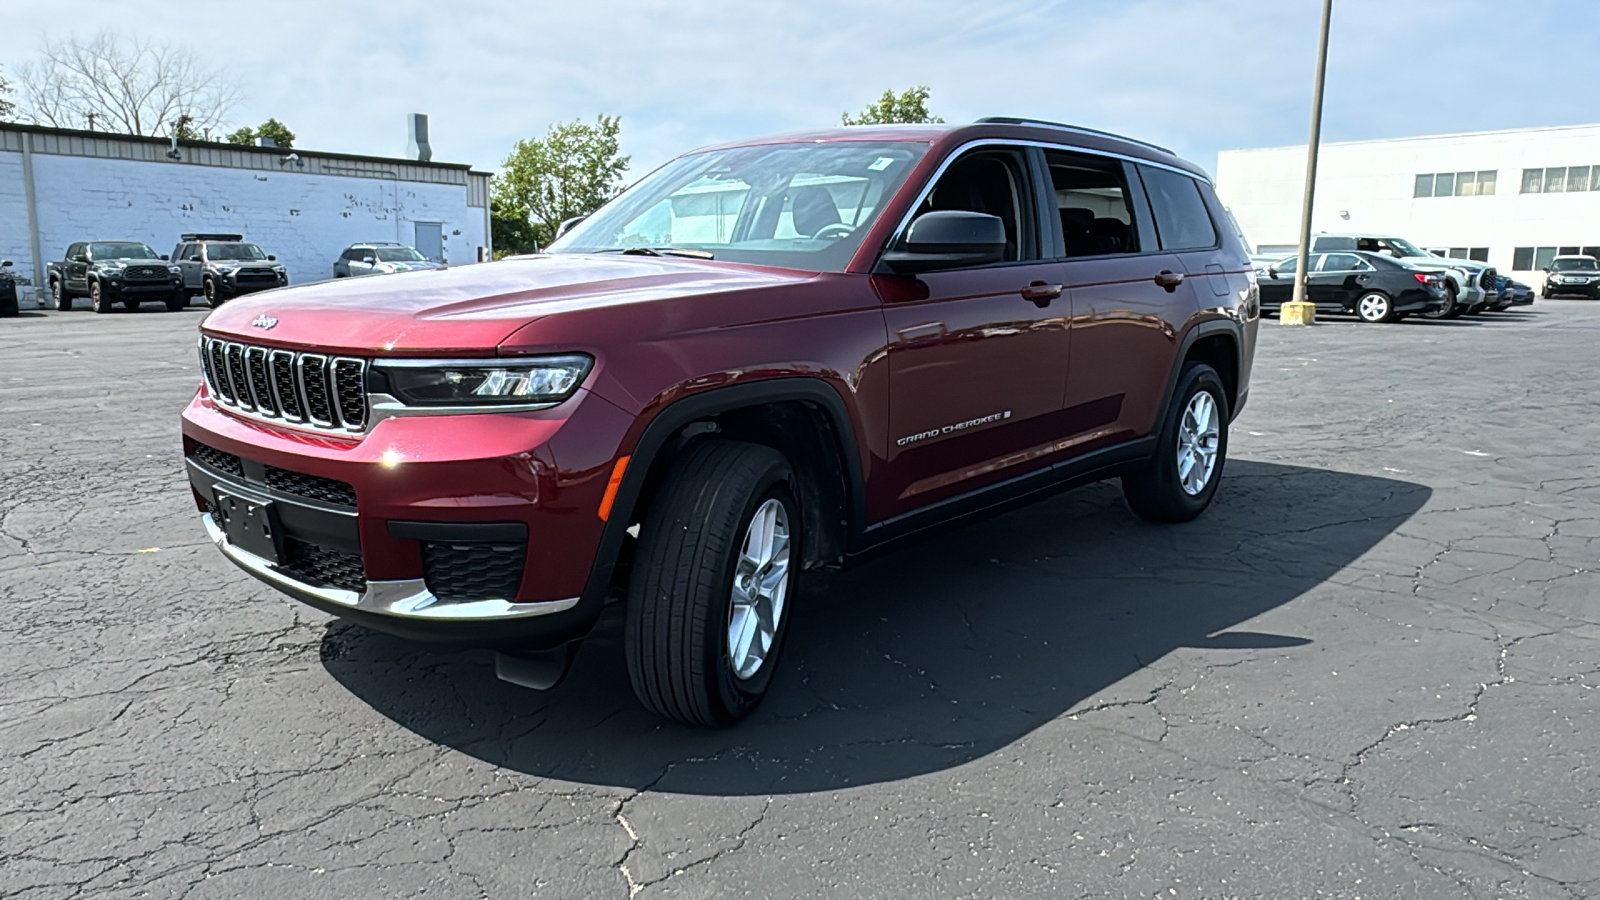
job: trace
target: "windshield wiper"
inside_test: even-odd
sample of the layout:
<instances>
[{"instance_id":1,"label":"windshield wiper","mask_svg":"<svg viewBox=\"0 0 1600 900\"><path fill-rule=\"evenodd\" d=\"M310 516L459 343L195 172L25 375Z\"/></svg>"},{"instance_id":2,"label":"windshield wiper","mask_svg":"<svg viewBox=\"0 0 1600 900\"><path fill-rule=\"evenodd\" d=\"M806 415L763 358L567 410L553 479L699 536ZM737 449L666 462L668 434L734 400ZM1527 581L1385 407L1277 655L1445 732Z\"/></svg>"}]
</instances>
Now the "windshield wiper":
<instances>
[{"instance_id":1,"label":"windshield wiper","mask_svg":"<svg viewBox=\"0 0 1600 900\"><path fill-rule=\"evenodd\" d=\"M692 249L665 247L641 247L624 248L619 250L608 250L600 252L614 252L626 255L665 256L675 256L709 260L714 258L714 254L708 251Z\"/></svg>"}]
</instances>

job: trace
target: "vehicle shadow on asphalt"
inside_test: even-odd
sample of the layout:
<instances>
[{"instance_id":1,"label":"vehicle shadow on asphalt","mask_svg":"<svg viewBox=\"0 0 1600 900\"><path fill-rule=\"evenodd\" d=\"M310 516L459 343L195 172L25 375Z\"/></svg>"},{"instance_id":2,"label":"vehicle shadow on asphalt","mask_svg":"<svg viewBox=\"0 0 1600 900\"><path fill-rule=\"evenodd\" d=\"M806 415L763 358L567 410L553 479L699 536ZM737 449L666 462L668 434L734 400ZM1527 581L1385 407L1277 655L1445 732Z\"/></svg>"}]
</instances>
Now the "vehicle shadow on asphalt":
<instances>
[{"instance_id":1,"label":"vehicle shadow on asphalt","mask_svg":"<svg viewBox=\"0 0 1600 900\"><path fill-rule=\"evenodd\" d=\"M584 646L568 678L552 692L534 692L497 681L488 652L442 652L338 622L329 624L321 649L325 669L353 694L387 717L428 740L514 771L575 782L698 794L733 795L809 792L901 779L960 765L1010 744L1096 695L1138 703L1150 689L1118 690L1117 683L1178 648L1196 648L1224 663L1252 653L1293 654L1317 637L1230 630L1301 596L1361 556L1424 506L1432 491L1420 484L1313 468L1234 460L1213 507L1199 521L1179 526L1146 525L1129 514L1114 483L1097 485L934 536L845 573L813 579L801 596L772 692L753 716L731 729L709 732L665 722L642 710L631 694L621 650L619 608L613 607Z\"/></svg>"}]
</instances>

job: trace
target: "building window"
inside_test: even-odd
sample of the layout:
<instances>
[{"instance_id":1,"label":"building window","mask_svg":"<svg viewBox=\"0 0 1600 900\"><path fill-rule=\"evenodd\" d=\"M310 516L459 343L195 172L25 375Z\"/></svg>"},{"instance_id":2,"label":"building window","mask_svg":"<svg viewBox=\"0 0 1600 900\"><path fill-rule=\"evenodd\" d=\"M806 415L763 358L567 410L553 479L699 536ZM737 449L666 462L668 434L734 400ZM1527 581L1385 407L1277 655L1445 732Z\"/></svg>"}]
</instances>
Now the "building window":
<instances>
[{"instance_id":1,"label":"building window","mask_svg":"<svg viewBox=\"0 0 1600 900\"><path fill-rule=\"evenodd\" d=\"M1568 167L1566 192L1583 192L1588 190L1590 179L1590 167L1586 166Z\"/></svg>"},{"instance_id":2,"label":"building window","mask_svg":"<svg viewBox=\"0 0 1600 900\"><path fill-rule=\"evenodd\" d=\"M1470 248L1468 258L1472 260L1487 263L1489 260L1489 248Z\"/></svg>"},{"instance_id":3,"label":"building window","mask_svg":"<svg viewBox=\"0 0 1600 900\"><path fill-rule=\"evenodd\" d=\"M1600 260L1600 247L1584 247L1582 250L1582 255L1589 256Z\"/></svg>"},{"instance_id":4,"label":"building window","mask_svg":"<svg viewBox=\"0 0 1600 900\"><path fill-rule=\"evenodd\" d=\"M1512 270L1517 271L1529 271L1534 268L1533 264L1535 248L1529 247L1519 247L1514 249Z\"/></svg>"},{"instance_id":5,"label":"building window","mask_svg":"<svg viewBox=\"0 0 1600 900\"><path fill-rule=\"evenodd\" d=\"M1544 183L1544 193L1564 192L1566 168L1562 167L1552 167L1545 170Z\"/></svg>"},{"instance_id":6,"label":"building window","mask_svg":"<svg viewBox=\"0 0 1600 900\"><path fill-rule=\"evenodd\" d=\"M1558 255L1567 256L1579 255L1581 248L1576 246L1565 246L1559 248Z\"/></svg>"},{"instance_id":7,"label":"building window","mask_svg":"<svg viewBox=\"0 0 1600 900\"><path fill-rule=\"evenodd\" d=\"M1423 174L1415 176L1414 197L1419 198L1461 196L1478 196L1493 195L1496 191L1497 171L1490 170L1450 173Z\"/></svg>"},{"instance_id":8,"label":"building window","mask_svg":"<svg viewBox=\"0 0 1600 900\"><path fill-rule=\"evenodd\" d=\"M1540 193L1542 190L1544 169L1523 169L1521 193Z\"/></svg>"},{"instance_id":9,"label":"building window","mask_svg":"<svg viewBox=\"0 0 1600 900\"><path fill-rule=\"evenodd\" d=\"M1553 247L1542 247L1536 249L1534 254L1533 269L1538 270L1544 270L1548 269L1557 255L1557 248Z\"/></svg>"},{"instance_id":10,"label":"building window","mask_svg":"<svg viewBox=\"0 0 1600 900\"><path fill-rule=\"evenodd\" d=\"M1449 258L1458 259L1464 259L1468 258L1469 248L1461 247L1456 248L1450 248L1447 254Z\"/></svg>"}]
</instances>

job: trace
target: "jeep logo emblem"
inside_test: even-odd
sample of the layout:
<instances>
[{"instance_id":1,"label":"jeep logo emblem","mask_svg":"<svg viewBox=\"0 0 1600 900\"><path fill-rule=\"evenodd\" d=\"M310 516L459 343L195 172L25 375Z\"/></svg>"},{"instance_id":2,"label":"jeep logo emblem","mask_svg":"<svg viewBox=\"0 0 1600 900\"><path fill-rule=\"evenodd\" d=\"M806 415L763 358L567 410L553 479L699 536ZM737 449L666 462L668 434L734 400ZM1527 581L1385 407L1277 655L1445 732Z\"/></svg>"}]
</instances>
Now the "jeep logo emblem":
<instances>
[{"instance_id":1,"label":"jeep logo emblem","mask_svg":"<svg viewBox=\"0 0 1600 900\"><path fill-rule=\"evenodd\" d=\"M269 330L278 324L279 319L265 315L260 315L251 322L251 325L265 330Z\"/></svg>"}]
</instances>

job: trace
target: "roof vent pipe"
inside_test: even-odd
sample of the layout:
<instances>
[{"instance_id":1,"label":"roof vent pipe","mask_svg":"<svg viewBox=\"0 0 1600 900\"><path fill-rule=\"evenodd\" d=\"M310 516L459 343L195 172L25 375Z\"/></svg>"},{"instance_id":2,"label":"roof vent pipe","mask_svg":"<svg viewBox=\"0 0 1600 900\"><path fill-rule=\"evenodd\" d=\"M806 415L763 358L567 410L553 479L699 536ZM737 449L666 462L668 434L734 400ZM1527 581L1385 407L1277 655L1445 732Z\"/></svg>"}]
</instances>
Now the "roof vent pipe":
<instances>
[{"instance_id":1,"label":"roof vent pipe","mask_svg":"<svg viewBox=\"0 0 1600 900\"><path fill-rule=\"evenodd\" d=\"M433 153L429 139L428 115L419 113L408 114L408 126L407 157L412 160L422 162L431 162Z\"/></svg>"}]
</instances>

